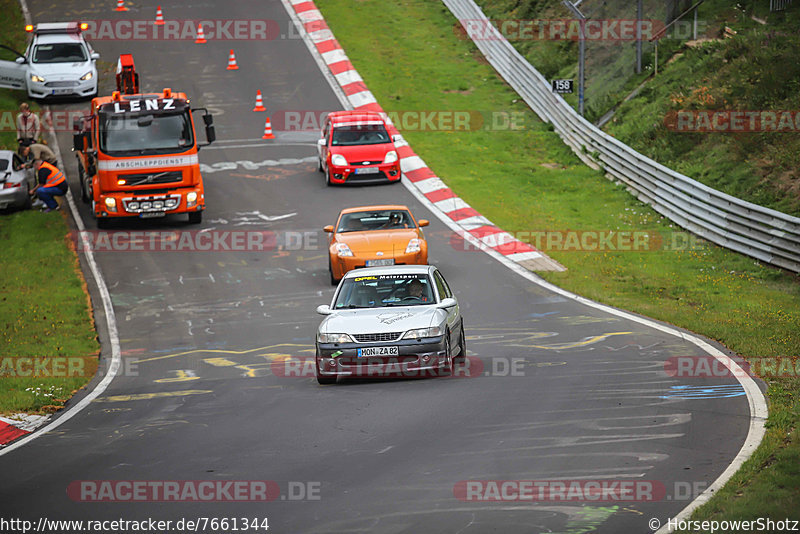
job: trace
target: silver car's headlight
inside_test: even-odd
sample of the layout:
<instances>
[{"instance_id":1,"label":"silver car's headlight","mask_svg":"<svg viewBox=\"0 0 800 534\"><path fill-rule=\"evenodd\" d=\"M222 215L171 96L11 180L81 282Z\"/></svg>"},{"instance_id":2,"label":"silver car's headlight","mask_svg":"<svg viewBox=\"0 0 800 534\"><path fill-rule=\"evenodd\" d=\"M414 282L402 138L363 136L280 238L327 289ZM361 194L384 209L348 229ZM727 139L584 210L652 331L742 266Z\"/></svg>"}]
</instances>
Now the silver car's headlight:
<instances>
[{"instance_id":1,"label":"silver car's headlight","mask_svg":"<svg viewBox=\"0 0 800 534\"><path fill-rule=\"evenodd\" d=\"M45 78L36 74L31 74L31 81L40 83L44 83L45 82Z\"/></svg>"},{"instance_id":2,"label":"silver car's headlight","mask_svg":"<svg viewBox=\"0 0 800 534\"><path fill-rule=\"evenodd\" d=\"M415 339L433 337L437 337L442 335L442 329L438 326L434 326L434 327L419 329L410 330L405 333L402 339Z\"/></svg>"},{"instance_id":3,"label":"silver car's headlight","mask_svg":"<svg viewBox=\"0 0 800 534\"><path fill-rule=\"evenodd\" d=\"M344 166L348 165L346 158L343 155L339 154L334 154L331 158L331 164L333 165L340 166Z\"/></svg>"},{"instance_id":4,"label":"silver car's headlight","mask_svg":"<svg viewBox=\"0 0 800 534\"><path fill-rule=\"evenodd\" d=\"M81 77L80 78L81 81L87 81L92 79L93 78L93 74L90 70L90 72L88 72Z\"/></svg>"},{"instance_id":5,"label":"silver car's headlight","mask_svg":"<svg viewBox=\"0 0 800 534\"><path fill-rule=\"evenodd\" d=\"M341 333L333 333L329 334L321 333L317 333L317 341L320 343L354 343L353 339L347 334Z\"/></svg>"}]
</instances>

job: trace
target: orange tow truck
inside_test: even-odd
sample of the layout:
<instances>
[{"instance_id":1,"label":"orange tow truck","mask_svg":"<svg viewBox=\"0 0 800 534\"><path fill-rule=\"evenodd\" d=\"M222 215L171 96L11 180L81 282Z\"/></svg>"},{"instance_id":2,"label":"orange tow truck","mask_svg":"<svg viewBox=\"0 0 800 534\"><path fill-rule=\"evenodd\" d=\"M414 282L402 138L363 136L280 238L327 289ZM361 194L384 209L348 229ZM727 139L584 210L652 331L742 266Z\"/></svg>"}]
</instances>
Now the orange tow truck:
<instances>
[{"instance_id":1,"label":"orange tow truck","mask_svg":"<svg viewBox=\"0 0 800 534\"><path fill-rule=\"evenodd\" d=\"M117 64L116 77L117 90L110 96L93 98L91 105L91 114L74 120L74 148L78 161L81 197L84 202L90 202L99 227L106 227L109 220L122 217L152 218L187 212L189 223L200 223L205 205L203 182L199 168L198 149L215 141L213 118L206 108L192 109L186 95L166 88L160 93L139 93L139 78L131 54L122 54ZM200 145L196 138L193 111L202 111L207 143Z\"/></svg>"}]
</instances>

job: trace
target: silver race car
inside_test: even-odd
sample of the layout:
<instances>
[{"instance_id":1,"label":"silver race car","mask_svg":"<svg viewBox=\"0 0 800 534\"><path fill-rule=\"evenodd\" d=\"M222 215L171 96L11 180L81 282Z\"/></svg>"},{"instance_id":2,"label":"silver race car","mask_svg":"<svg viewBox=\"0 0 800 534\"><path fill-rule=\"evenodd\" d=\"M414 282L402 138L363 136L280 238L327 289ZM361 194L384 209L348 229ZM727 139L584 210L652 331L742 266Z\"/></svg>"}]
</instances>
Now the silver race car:
<instances>
[{"instance_id":1,"label":"silver race car","mask_svg":"<svg viewBox=\"0 0 800 534\"><path fill-rule=\"evenodd\" d=\"M0 150L0 210L7 210L16 208L21 209L26 209L31 207L31 199L29 192L35 185L33 170L21 168L22 162L21 158L14 152L6 150Z\"/></svg>"},{"instance_id":2,"label":"silver race car","mask_svg":"<svg viewBox=\"0 0 800 534\"><path fill-rule=\"evenodd\" d=\"M456 359L464 359L466 355L465 333L458 303L443 276L436 267L427 265L408 265L359 269L348 272L341 280L330 305L319 305L317 312L326 316L318 328L316 340L316 377L320 384L334 383L338 376L382 377L387 376L416 377L449 375L453 373Z\"/></svg>"}]
</instances>

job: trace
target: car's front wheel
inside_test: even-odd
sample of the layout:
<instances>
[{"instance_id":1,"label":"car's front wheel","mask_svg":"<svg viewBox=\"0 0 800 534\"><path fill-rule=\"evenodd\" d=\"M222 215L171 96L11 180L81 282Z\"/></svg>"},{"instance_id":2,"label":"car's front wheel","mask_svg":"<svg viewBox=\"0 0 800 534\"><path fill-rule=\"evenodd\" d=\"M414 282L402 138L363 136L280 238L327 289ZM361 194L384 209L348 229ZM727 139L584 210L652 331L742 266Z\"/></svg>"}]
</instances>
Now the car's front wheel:
<instances>
[{"instance_id":1,"label":"car's front wheel","mask_svg":"<svg viewBox=\"0 0 800 534\"><path fill-rule=\"evenodd\" d=\"M459 353L457 359L463 362L466 360L466 348L465 333L464 329L463 320L462 320L461 324L459 340Z\"/></svg>"},{"instance_id":2,"label":"car's front wheel","mask_svg":"<svg viewBox=\"0 0 800 534\"><path fill-rule=\"evenodd\" d=\"M329 269L330 281L331 285L335 286L338 285L339 281L335 277L333 273L332 264L329 255Z\"/></svg>"},{"instance_id":3,"label":"car's front wheel","mask_svg":"<svg viewBox=\"0 0 800 534\"><path fill-rule=\"evenodd\" d=\"M455 371L455 363L452 351L450 340L450 335L449 331L445 333L445 348L444 346L445 360L446 364L444 368L441 368L441 376L453 376Z\"/></svg>"},{"instance_id":4,"label":"car's front wheel","mask_svg":"<svg viewBox=\"0 0 800 534\"><path fill-rule=\"evenodd\" d=\"M332 186L334 185L331 180L331 173L330 168L329 170L325 172L325 177L326 185L328 186Z\"/></svg>"}]
</instances>

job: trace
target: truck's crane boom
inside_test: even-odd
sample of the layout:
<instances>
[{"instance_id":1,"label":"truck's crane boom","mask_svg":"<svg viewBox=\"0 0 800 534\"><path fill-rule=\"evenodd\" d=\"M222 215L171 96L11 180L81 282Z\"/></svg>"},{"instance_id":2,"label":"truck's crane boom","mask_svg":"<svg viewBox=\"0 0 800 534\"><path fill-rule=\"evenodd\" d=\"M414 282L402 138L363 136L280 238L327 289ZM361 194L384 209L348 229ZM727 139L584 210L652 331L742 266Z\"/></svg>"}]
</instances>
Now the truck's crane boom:
<instances>
[{"instance_id":1,"label":"truck's crane boom","mask_svg":"<svg viewBox=\"0 0 800 534\"><path fill-rule=\"evenodd\" d=\"M116 76L116 83L117 91L125 95L130 95L139 94L139 74L136 72L133 58L131 54L121 54L117 63Z\"/></svg>"}]
</instances>

